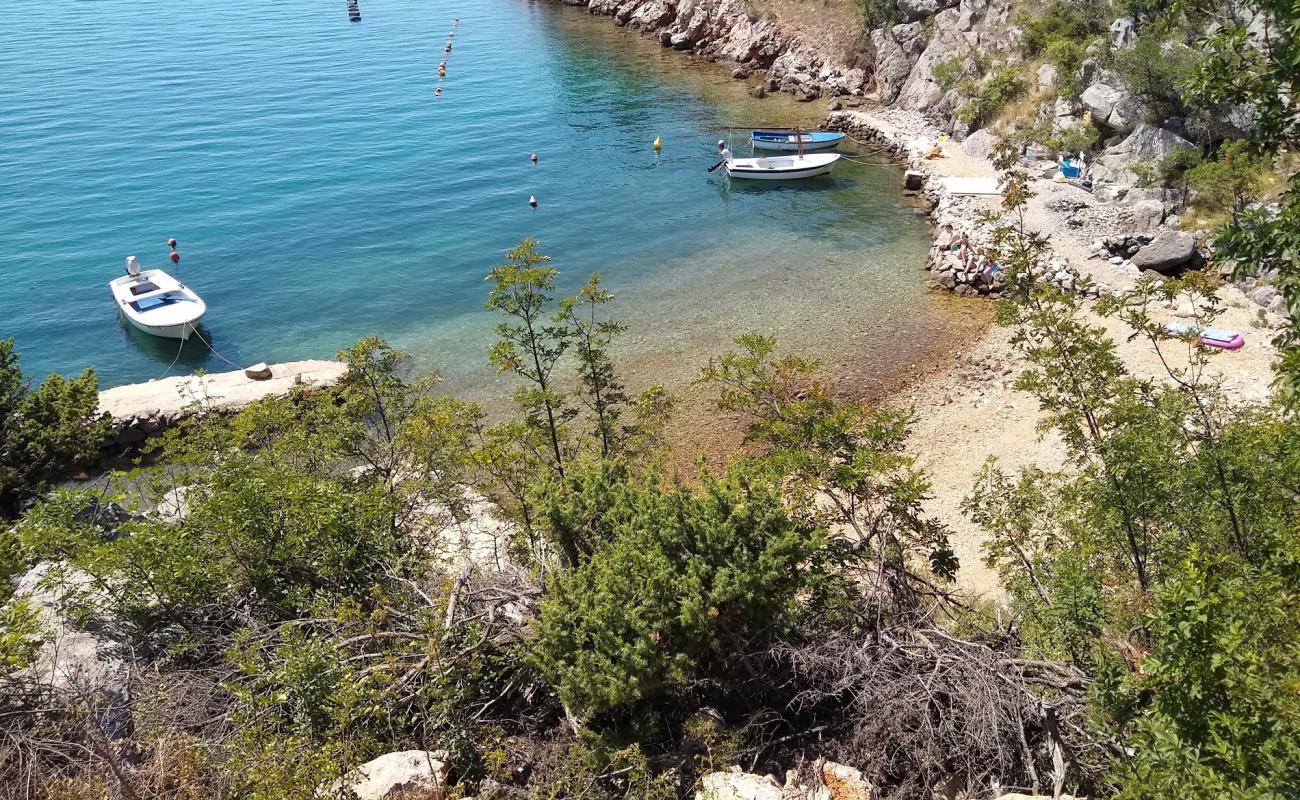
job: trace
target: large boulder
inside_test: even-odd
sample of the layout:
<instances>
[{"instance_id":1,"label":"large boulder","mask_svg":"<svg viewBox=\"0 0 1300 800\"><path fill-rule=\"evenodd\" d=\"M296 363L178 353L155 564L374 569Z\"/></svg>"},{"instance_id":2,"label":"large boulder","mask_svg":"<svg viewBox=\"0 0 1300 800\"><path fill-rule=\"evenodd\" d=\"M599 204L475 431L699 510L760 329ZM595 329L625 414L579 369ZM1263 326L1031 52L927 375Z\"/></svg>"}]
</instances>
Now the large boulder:
<instances>
[{"instance_id":1,"label":"large boulder","mask_svg":"<svg viewBox=\"0 0 1300 800\"><path fill-rule=\"evenodd\" d=\"M1104 150L1092 167L1091 174L1095 180L1117 183L1134 183L1137 177L1132 170L1132 165L1154 163L1176 149L1193 147L1192 143L1172 132L1154 125L1143 123L1136 127L1130 135L1117 144Z\"/></svg>"},{"instance_id":2,"label":"large boulder","mask_svg":"<svg viewBox=\"0 0 1300 800\"><path fill-rule=\"evenodd\" d=\"M1108 130L1123 133L1133 130L1138 123L1142 112L1142 105L1124 86L1120 79L1112 73L1103 73L1090 85L1084 90L1080 98L1081 102L1090 113L1093 121Z\"/></svg>"},{"instance_id":3,"label":"large boulder","mask_svg":"<svg viewBox=\"0 0 1300 800\"><path fill-rule=\"evenodd\" d=\"M1197 260L1196 241L1191 234L1179 231L1163 230L1150 243L1142 247L1130 260L1140 270L1152 270L1161 274L1169 274Z\"/></svg>"},{"instance_id":4,"label":"large boulder","mask_svg":"<svg viewBox=\"0 0 1300 800\"><path fill-rule=\"evenodd\" d=\"M695 800L783 800L784 794L782 787L770 776L763 776L741 772L737 766L728 772L715 772L707 774L703 777L695 794Z\"/></svg>"},{"instance_id":5,"label":"large boulder","mask_svg":"<svg viewBox=\"0 0 1300 800\"><path fill-rule=\"evenodd\" d=\"M978 159L988 159L999 141L999 137L987 129L981 129L972 134L962 142L962 149L968 156Z\"/></svg>"},{"instance_id":6,"label":"large boulder","mask_svg":"<svg viewBox=\"0 0 1300 800\"><path fill-rule=\"evenodd\" d=\"M87 601L102 600L102 589L91 575L75 568L43 561L27 572L18 581L10 604L25 601L40 625L40 647L33 662L24 669L25 676L56 693L77 698L86 703L105 736L115 739L130 735L132 726L130 672L121 646L108 634L103 623L88 613Z\"/></svg>"},{"instance_id":7,"label":"large boulder","mask_svg":"<svg viewBox=\"0 0 1300 800\"><path fill-rule=\"evenodd\" d=\"M1129 17L1122 17L1113 21L1108 29L1112 46L1125 49L1132 48L1135 44L1137 36L1134 18Z\"/></svg>"},{"instance_id":8,"label":"large boulder","mask_svg":"<svg viewBox=\"0 0 1300 800\"><path fill-rule=\"evenodd\" d=\"M343 785L361 800L379 800L396 797L403 793L419 790L423 791L443 789L446 785L448 769L445 754L419 750L410 750L385 754L354 769L343 778Z\"/></svg>"}]
</instances>

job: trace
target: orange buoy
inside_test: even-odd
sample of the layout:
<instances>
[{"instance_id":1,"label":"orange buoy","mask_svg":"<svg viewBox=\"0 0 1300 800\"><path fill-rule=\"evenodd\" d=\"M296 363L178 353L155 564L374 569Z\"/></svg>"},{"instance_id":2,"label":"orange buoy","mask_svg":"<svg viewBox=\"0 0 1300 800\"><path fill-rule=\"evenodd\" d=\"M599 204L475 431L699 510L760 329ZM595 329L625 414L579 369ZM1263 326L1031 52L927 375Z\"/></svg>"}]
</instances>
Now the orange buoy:
<instances>
[{"instance_id":1,"label":"orange buoy","mask_svg":"<svg viewBox=\"0 0 1300 800\"><path fill-rule=\"evenodd\" d=\"M538 157L536 153L532 153L530 156L530 160L532 164L536 165L538 161Z\"/></svg>"},{"instance_id":2,"label":"orange buoy","mask_svg":"<svg viewBox=\"0 0 1300 800\"><path fill-rule=\"evenodd\" d=\"M168 239L167 243L170 248L174 250L177 246L177 241L174 237Z\"/></svg>"},{"instance_id":3,"label":"orange buoy","mask_svg":"<svg viewBox=\"0 0 1300 800\"><path fill-rule=\"evenodd\" d=\"M173 264L178 264L180 259L180 255L177 251L173 250L170 254L170 259Z\"/></svg>"},{"instance_id":4,"label":"orange buoy","mask_svg":"<svg viewBox=\"0 0 1300 800\"><path fill-rule=\"evenodd\" d=\"M530 195L529 202L530 207L534 209L538 206L538 202L535 195Z\"/></svg>"}]
</instances>

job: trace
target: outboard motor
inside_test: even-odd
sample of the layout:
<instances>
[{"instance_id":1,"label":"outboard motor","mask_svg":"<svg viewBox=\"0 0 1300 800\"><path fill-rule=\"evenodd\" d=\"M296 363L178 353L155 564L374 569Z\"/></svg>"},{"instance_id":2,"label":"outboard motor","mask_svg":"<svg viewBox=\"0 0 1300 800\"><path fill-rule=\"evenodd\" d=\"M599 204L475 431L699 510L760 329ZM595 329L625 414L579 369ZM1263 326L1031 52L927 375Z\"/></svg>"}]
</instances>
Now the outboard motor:
<instances>
[{"instance_id":1,"label":"outboard motor","mask_svg":"<svg viewBox=\"0 0 1300 800\"><path fill-rule=\"evenodd\" d=\"M126 275L133 277L139 277L141 273L141 268L139 263L137 257L132 255L126 258Z\"/></svg>"}]
</instances>

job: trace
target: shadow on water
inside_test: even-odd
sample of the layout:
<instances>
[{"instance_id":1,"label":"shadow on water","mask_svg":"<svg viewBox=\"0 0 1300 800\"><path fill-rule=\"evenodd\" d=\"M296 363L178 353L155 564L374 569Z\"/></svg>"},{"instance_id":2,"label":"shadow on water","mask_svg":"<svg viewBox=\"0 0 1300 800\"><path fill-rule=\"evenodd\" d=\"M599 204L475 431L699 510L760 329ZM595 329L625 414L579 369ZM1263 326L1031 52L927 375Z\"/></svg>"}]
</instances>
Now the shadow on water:
<instances>
[{"instance_id":1,"label":"shadow on water","mask_svg":"<svg viewBox=\"0 0 1300 800\"><path fill-rule=\"evenodd\" d=\"M166 370L168 376L183 375L201 368L207 368L222 364L213 357L212 351L203 340L212 341L212 333L202 323L196 327L202 340L194 336L186 340L171 339L151 335L137 329L119 316L118 327L120 334L138 351L157 363L159 374Z\"/></svg>"},{"instance_id":2,"label":"shadow on water","mask_svg":"<svg viewBox=\"0 0 1300 800\"><path fill-rule=\"evenodd\" d=\"M788 192L810 193L849 189L857 185L856 180L827 176L789 180L756 180L732 179L724 175L721 179L713 178L719 185L720 194L724 196L728 193L743 194L777 194Z\"/></svg>"}]
</instances>

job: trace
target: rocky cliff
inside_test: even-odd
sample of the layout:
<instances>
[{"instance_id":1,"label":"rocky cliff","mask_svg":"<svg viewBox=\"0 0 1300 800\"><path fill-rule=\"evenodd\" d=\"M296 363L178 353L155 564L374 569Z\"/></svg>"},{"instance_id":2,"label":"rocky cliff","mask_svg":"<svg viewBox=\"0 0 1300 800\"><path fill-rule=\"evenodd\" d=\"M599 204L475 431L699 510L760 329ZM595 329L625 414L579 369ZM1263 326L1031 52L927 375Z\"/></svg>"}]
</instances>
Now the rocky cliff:
<instances>
[{"instance_id":1,"label":"rocky cliff","mask_svg":"<svg viewBox=\"0 0 1300 800\"><path fill-rule=\"evenodd\" d=\"M1136 177L1131 168L1198 141L1241 135L1242 120L1228 119L1215 123L1215 130L1196 130L1184 120L1167 119L1157 122L1118 75L1102 66L1098 48L1107 44L1105 35L1089 49L1079 66L1063 76L1054 64L1031 62L1024 55L1021 7L1012 0L897 0L897 22L858 35L856 47L828 47L824 38L807 35L806 27L788 22L786 18L817 19L824 26L861 26L851 10L800 4L783 15L754 0L562 0L654 37L664 45L730 65L734 78L761 78L753 92L787 91L805 100L843 97L845 105L855 105L854 98L924 114L930 121L960 141L984 127L1038 126L1048 135L1091 127L1102 137L1094 178L1120 184L1132 183ZM1008 121L978 104L1000 74L1014 82L1007 94L1022 106L1019 118ZM1120 17L1109 24L1109 48L1131 50L1137 38L1132 19Z\"/></svg>"}]
</instances>

